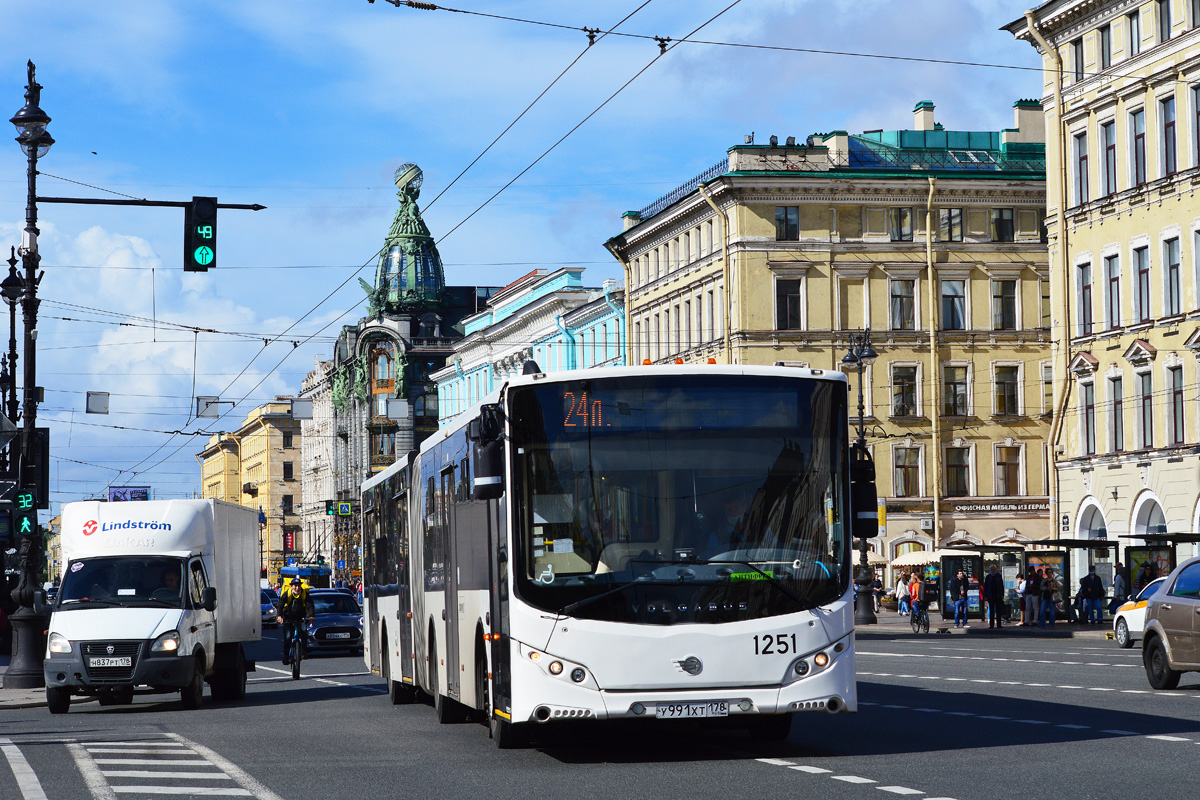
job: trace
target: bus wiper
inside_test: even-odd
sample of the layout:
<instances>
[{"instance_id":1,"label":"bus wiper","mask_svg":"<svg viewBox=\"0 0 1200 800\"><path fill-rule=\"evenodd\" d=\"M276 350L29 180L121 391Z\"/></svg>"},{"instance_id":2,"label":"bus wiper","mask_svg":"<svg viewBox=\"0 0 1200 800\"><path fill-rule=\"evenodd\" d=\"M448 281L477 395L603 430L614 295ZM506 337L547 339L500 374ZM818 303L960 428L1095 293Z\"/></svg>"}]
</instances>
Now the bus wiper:
<instances>
[{"instance_id":1,"label":"bus wiper","mask_svg":"<svg viewBox=\"0 0 1200 800\"><path fill-rule=\"evenodd\" d=\"M810 610L815 607L814 603L797 595L792 591L779 579L772 574L763 570L750 561L723 560L707 560L699 563L708 564L733 564L747 567L762 575L764 579L799 604L802 610Z\"/></svg>"},{"instance_id":2,"label":"bus wiper","mask_svg":"<svg viewBox=\"0 0 1200 800\"><path fill-rule=\"evenodd\" d=\"M557 612L559 616L569 615L581 608L595 602L625 591L636 585L644 586L649 585L673 585L673 582L669 582L635 579L635 580L593 596L587 597L563 607Z\"/></svg>"}]
</instances>

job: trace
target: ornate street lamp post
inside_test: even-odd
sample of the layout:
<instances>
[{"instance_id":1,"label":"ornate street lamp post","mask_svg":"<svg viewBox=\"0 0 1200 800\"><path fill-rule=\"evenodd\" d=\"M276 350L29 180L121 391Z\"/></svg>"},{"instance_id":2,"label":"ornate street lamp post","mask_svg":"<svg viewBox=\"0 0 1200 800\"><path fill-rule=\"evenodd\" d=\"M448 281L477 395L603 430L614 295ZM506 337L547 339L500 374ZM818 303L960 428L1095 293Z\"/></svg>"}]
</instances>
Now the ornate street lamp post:
<instances>
[{"instance_id":1,"label":"ornate street lamp post","mask_svg":"<svg viewBox=\"0 0 1200 800\"><path fill-rule=\"evenodd\" d=\"M36 443L36 364L34 338L39 301L36 296L39 262L36 193L37 160L46 154L54 141L46 129L51 118L39 107L41 86L35 81L35 65L29 60L25 104L10 120L18 132L16 140L28 159L26 224L19 253L22 259L25 273L22 300L24 328L23 424L19 457L13 452L9 461L18 465L15 476L22 488L37 492L35 507L41 505L48 487L37 486ZM46 618L36 613L33 607L40 566L44 556L40 532L35 524L32 534L20 544L20 579L12 598L21 606L11 619L14 632L12 661L3 681L4 688L38 688L45 685L42 664Z\"/></svg>"},{"instance_id":2,"label":"ornate street lamp post","mask_svg":"<svg viewBox=\"0 0 1200 800\"><path fill-rule=\"evenodd\" d=\"M15 424L19 416L16 388L16 366L18 360L16 334L16 306L24 292L25 283L15 268L18 262L14 247L8 260L9 274L0 283L0 294L9 307L10 315L10 335L8 353L3 359L3 369L0 369L0 411ZM18 464L17 447L13 446L4 452L5 477L15 478Z\"/></svg>"},{"instance_id":3,"label":"ornate street lamp post","mask_svg":"<svg viewBox=\"0 0 1200 800\"><path fill-rule=\"evenodd\" d=\"M869 460L865 432L864 369L874 361L878 355L870 345L870 329L861 334L852 336L848 352L842 359L843 365L857 365L859 381L857 416L857 437L854 443L854 451L852 456L853 460ZM858 542L860 559L858 576L855 580L856 592L855 625L865 625L876 624L877 620L873 607L873 574L868 562L868 543L866 537L860 537Z\"/></svg>"}]
</instances>

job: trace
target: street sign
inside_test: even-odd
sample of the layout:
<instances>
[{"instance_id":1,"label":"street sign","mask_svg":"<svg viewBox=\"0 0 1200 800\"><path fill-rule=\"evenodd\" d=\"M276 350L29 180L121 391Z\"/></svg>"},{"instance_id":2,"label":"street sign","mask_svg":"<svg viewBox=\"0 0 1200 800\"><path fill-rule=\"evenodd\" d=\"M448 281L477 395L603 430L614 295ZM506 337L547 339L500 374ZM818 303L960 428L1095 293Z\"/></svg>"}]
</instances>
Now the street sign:
<instances>
[{"instance_id":1,"label":"street sign","mask_svg":"<svg viewBox=\"0 0 1200 800\"><path fill-rule=\"evenodd\" d=\"M337 568L341 570L341 569L345 569L346 565L346 561L342 559L338 559L336 563L337 563Z\"/></svg>"},{"instance_id":2,"label":"street sign","mask_svg":"<svg viewBox=\"0 0 1200 800\"><path fill-rule=\"evenodd\" d=\"M0 450L3 450L14 439L19 435L19 430L13 421L0 414Z\"/></svg>"},{"instance_id":3,"label":"street sign","mask_svg":"<svg viewBox=\"0 0 1200 800\"><path fill-rule=\"evenodd\" d=\"M287 566L295 566L296 564L296 559L294 558L287 558L286 563Z\"/></svg>"},{"instance_id":4,"label":"street sign","mask_svg":"<svg viewBox=\"0 0 1200 800\"><path fill-rule=\"evenodd\" d=\"M337 515L342 516L349 516L353 514L352 506L352 502L347 501L337 503Z\"/></svg>"}]
</instances>

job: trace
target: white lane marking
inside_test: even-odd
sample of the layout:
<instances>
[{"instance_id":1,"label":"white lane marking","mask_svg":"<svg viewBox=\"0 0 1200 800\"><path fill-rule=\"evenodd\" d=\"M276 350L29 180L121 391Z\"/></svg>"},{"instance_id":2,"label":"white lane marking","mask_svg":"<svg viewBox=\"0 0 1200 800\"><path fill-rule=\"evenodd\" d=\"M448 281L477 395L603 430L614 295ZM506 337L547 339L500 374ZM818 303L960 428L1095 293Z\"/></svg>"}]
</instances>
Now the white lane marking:
<instances>
[{"instance_id":1,"label":"white lane marking","mask_svg":"<svg viewBox=\"0 0 1200 800\"><path fill-rule=\"evenodd\" d=\"M916 708L912 710L919 712L936 713L940 713L941 711L940 709L930 708Z\"/></svg>"},{"instance_id":2,"label":"white lane marking","mask_svg":"<svg viewBox=\"0 0 1200 800\"><path fill-rule=\"evenodd\" d=\"M1085 687L1076 685L1060 685L1054 688L1065 689L1081 689Z\"/></svg>"},{"instance_id":3,"label":"white lane marking","mask_svg":"<svg viewBox=\"0 0 1200 800\"><path fill-rule=\"evenodd\" d=\"M8 738L0 738L0 750L4 755L13 773L24 800L48 800L36 774L19 748Z\"/></svg>"},{"instance_id":4,"label":"white lane marking","mask_svg":"<svg viewBox=\"0 0 1200 800\"><path fill-rule=\"evenodd\" d=\"M1136 732L1117 729L1111 729L1109 730L1102 730L1101 733L1105 733L1110 734L1124 736L1133 736L1140 735Z\"/></svg>"},{"instance_id":5,"label":"white lane marking","mask_svg":"<svg viewBox=\"0 0 1200 800\"><path fill-rule=\"evenodd\" d=\"M831 770L813 766L801 765L790 766L791 769L811 774L827 774L831 773Z\"/></svg>"},{"instance_id":6,"label":"white lane marking","mask_svg":"<svg viewBox=\"0 0 1200 800\"><path fill-rule=\"evenodd\" d=\"M1146 694L1150 692L1147 690L1122 690L1122 693L1129 693Z\"/></svg>"},{"instance_id":7,"label":"white lane marking","mask_svg":"<svg viewBox=\"0 0 1200 800\"><path fill-rule=\"evenodd\" d=\"M1001 681L997 683L1000 685L1021 685L1021 682L1017 681Z\"/></svg>"},{"instance_id":8,"label":"white lane marking","mask_svg":"<svg viewBox=\"0 0 1200 800\"><path fill-rule=\"evenodd\" d=\"M94 800L116 800L115 794L91 757L87 752L84 746L70 742L67 746L83 778L86 785Z\"/></svg>"},{"instance_id":9,"label":"white lane marking","mask_svg":"<svg viewBox=\"0 0 1200 800\"><path fill-rule=\"evenodd\" d=\"M387 689L383 687L364 686L337 681L322 677L310 676L302 676L302 678L308 679L320 683L358 690L370 693L386 693ZM261 670L265 670L291 676L290 670L283 670L259 664L255 667ZM339 673L338 676L350 677L371 675L367 672L361 673Z\"/></svg>"},{"instance_id":10,"label":"white lane marking","mask_svg":"<svg viewBox=\"0 0 1200 800\"><path fill-rule=\"evenodd\" d=\"M132 778L148 778L197 779L233 780L230 776L219 772L196 772L192 771L178 772L143 770L104 770L100 773L107 778L111 777Z\"/></svg>"},{"instance_id":11,"label":"white lane marking","mask_svg":"<svg viewBox=\"0 0 1200 800\"><path fill-rule=\"evenodd\" d=\"M1149 735L1145 738L1170 742L1190 742L1191 740L1184 737L1180 737L1167 735Z\"/></svg>"},{"instance_id":12,"label":"white lane marking","mask_svg":"<svg viewBox=\"0 0 1200 800\"><path fill-rule=\"evenodd\" d=\"M1086 725L1070 724L1058 724L1056 727L1067 729L1074 729L1081 730L1090 728L1091 727Z\"/></svg>"},{"instance_id":13,"label":"white lane marking","mask_svg":"<svg viewBox=\"0 0 1200 800\"><path fill-rule=\"evenodd\" d=\"M832 780L837 780L853 784L873 784L878 782L876 781L859 776L849 775L845 775L841 776L831 776Z\"/></svg>"},{"instance_id":14,"label":"white lane marking","mask_svg":"<svg viewBox=\"0 0 1200 800\"><path fill-rule=\"evenodd\" d=\"M888 705L884 705L883 708L894 709L905 709L909 707L905 705L891 704Z\"/></svg>"},{"instance_id":15,"label":"white lane marking","mask_svg":"<svg viewBox=\"0 0 1200 800\"><path fill-rule=\"evenodd\" d=\"M1110 692L1115 690L1114 688L1104 687L1089 687L1088 691Z\"/></svg>"},{"instance_id":16,"label":"white lane marking","mask_svg":"<svg viewBox=\"0 0 1200 800\"><path fill-rule=\"evenodd\" d=\"M973 679L969 682L980 683L994 683L994 680L984 679Z\"/></svg>"},{"instance_id":17,"label":"white lane marking","mask_svg":"<svg viewBox=\"0 0 1200 800\"><path fill-rule=\"evenodd\" d=\"M860 706L872 706L879 705L878 703L863 701L860 700L859 703Z\"/></svg>"},{"instance_id":18,"label":"white lane marking","mask_svg":"<svg viewBox=\"0 0 1200 800\"><path fill-rule=\"evenodd\" d=\"M772 758L757 758L758 762L772 765L785 766L792 766L793 762L782 759Z\"/></svg>"},{"instance_id":19,"label":"white lane marking","mask_svg":"<svg viewBox=\"0 0 1200 800\"><path fill-rule=\"evenodd\" d=\"M974 712L955 711L951 712L946 712L947 715L953 716L957 716L966 717L975 716Z\"/></svg>"},{"instance_id":20,"label":"white lane marking","mask_svg":"<svg viewBox=\"0 0 1200 800\"><path fill-rule=\"evenodd\" d=\"M856 655L907 659L914 658L968 660L974 660L1017 663L1027 663L1077 665L1101 667L1127 667L1140 666L1136 664L1117 664L1105 662L1085 662L1066 660L971 656L959 655L949 655L926 653L897 653L857 650Z\"/></svg>"},{"instance_id":21,"label":"white lane marking","mask_svg":"<svg viewBox=\"0 0 1200 800\"><path fill-rule=\"evenodd\" d=\"M101 746L119 746L142 747L179 748L178 744L174 742L135 741L98 741L94 742L83 742L79 744L87 748Z\"/></svg>"},{"instance_id":22,"label":"white lane marking","mask_svg":"<svg viewBox=\"0 0 1200 800\"><path fill-rule=\"evenodd\" d=\"M239 784L250 791L259 800L284 800L280 796L271 791L265 786L235 764L223 757L213 750L174 733L165 734L181 744L189 747L206 758L213 764L230 776Z\"/></svg>"},{"instance_id":23,"label":"white lane marking","mask_svg":"<svg viewBox=\"0 0 1200 800\"><path fill-rule=\"evenodd\" d=\"M900 786L877 786L876 788L882 791L888 792L900 795L909 795L924 794L923 791Z\"/></svg>"},{"instance_id":24,"label":"white lane marking","mask_svg":"<svg viewBox=\"0 0 1200 800\"><path fill-rule=\"evenodd\" d=\"M1016 720L1016 722L1023 724L1041 725L1046 724L1050 724L1046 721L1025 719L1023 720Z\"/></svg>"},{"instance_id":25,"label":"white lane marking","mask_svg":"<svg viewBox=\"0 0 1200 800\"><path fill-rule=\"evenodd\" d=\"M194 755L193 751L185 749L180 749L168 750L136 747L87 747L87 752L95 754L99 753L116 754L145 755L145 754L166 755Z\"/></svg>"},{"instance_id":26,"label":"white lane marking","mask_svg":"<svg viewBox=\"0 0 1200 800\"><path fill-rule=\"evenodd\" d=\"M130 758L126 759L122 758L94 758L95 764L148 765L193 766L204 766L208 764L204 759L144 759Z\"/></svg>"},{"instance_id":27,"label":"white lane marking","mask_svg":"<svg viewBox=\"0 0 1200 800\"><path fill-rule=\"evenodd\" d=\"M980 716L980 719L989 720L1008 720L1012 718L1006 717L1007 716L989 715L986 716Z\"/></svg>"},{"instance_id":28,"label":"white lane marking","mask_svg":"<svg viewBox=\"0 0 1200 800\"><path fill-rule=\"evenodd\" d=\"M194 796L252 796L251 792L243 788L171 786L142 785L113 786L114 792L123 793L150 794L189 795Z\"/></svg>"}]
</instances>

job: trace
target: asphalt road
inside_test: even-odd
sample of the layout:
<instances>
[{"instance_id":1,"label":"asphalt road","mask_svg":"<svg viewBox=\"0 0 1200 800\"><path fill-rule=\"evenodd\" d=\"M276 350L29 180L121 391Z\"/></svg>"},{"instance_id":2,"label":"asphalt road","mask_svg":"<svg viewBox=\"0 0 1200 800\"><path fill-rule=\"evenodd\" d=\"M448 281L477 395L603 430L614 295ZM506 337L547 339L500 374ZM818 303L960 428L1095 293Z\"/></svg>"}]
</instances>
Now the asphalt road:
<instances>
[{"instance_id":1,"label":"asphalt road","mask_svg":"<svg viewBox=\"0 0 1200 800\"><path fill-rule=\"evenodd\" d=\"M1047 639L1013 629L998 635L917 636L874 629L858 638L861 711L856 715L801 715L786 743L760 746L739 732L668 721L544 730L542 741L524 751L496 751L481 724L438 725L428 705L390 706L378 679L364 673L361 658L323 655L306 661L300 682L282 673L274 631L253 655L261 664L243 704L207 704L196 712L184 711L175 695L140 696L127 708L82 704L54 718L44 709L0 709L0 799L63 800L206 796L275 798L402 797L453 798L717 798L744 797L881 799L890 796L1005 800L1050 794L1071 799L1120 797L1189 798L1194 796L1195 746L1200 743L1200 675L1186 675L1175 692L1150 691L1137 653L1098 638Z\"/></svg>"}]
</instances>

